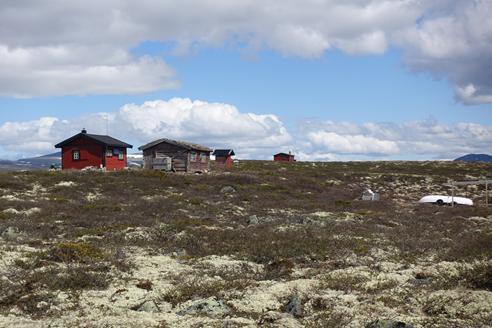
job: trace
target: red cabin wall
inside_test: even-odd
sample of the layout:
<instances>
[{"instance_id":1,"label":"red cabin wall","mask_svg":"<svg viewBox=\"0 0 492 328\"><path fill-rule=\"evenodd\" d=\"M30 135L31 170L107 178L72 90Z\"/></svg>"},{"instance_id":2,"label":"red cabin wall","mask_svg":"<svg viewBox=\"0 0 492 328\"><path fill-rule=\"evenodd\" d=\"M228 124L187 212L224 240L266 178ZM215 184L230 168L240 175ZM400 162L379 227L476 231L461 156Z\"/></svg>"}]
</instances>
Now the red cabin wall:
<instances>
[{"instance_id":1,"label":"red cabin wall","mask_svg":"<svg viewBox=\"0 0 492 328\"><path fill-rule=\"evenodd\" d=\"M278 161L293 162L294 160L294 156L292 155L288 156L282 155L274 155L274 161Z\"/></svg>"},{"instance_id":2,"label":"red cabin wall","mask_svg":"<svg viewBox=\"0 0 492 328\"><path fill-rule=\"evenodd\" d=\"M233 165L233 161L232 156L222 157L217 157L217 155L215 160L217 164L226 168L231 168Z\"/></svg>"},{"instance_id":3,"label":"red cabin wall","mask_svg":"<svg viewBox=\"0 0 492 328\"><path fill-rule=\"evenodd\" d=\"M105 157L106 164L105 166L107 170L120 170L125 168L126 167L127 159L126 149L124 148L116 148L119 149L121 153L122 151L123 153L123 159L121 160L118 159L118 155L114 155L114 154L110 157Z\"/></svg>"},{"instance_id":4,"label":"red cabin wall","mask_svg":"<svg viewBox=\"0 0 492 328\"><path fill-rule=\"evenodd\" d=\"M78 145L74 145L66 146L62 147L62 169L82 169L86 167L91 166L99 167L103 164L102 160L103 152L103 146L96 144ZM80 150L80 160L72 160L72 150Z\"/></svg>"}]
</instances>

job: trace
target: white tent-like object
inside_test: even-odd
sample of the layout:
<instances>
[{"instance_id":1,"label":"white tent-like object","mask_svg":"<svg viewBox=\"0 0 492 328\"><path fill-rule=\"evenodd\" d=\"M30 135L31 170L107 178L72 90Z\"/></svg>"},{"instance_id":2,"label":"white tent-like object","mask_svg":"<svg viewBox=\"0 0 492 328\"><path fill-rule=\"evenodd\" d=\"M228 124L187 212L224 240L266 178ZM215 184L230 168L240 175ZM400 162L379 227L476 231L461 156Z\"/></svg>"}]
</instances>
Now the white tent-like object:
<instances>
[{"instance_id":1,"label":"white tent-like object","mask_svg":"<svg viewBox=\"0 0 492 328\"><path fill-rule=\"evenodd\" d=\"M372 191L371 189L367 188L362 194L362 200L369 201L379 201L380 197L379 193L377 192Z\"/></svg>"}]
</instances>

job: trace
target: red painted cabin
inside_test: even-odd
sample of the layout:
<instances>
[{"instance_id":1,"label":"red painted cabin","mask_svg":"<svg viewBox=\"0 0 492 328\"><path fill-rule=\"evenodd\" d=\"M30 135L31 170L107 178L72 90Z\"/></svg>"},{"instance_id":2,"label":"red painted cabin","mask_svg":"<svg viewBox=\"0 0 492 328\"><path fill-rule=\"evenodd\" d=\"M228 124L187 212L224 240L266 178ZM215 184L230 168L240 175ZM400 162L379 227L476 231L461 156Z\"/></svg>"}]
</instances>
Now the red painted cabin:
<instances>
[{"instance_id":1,"label":"red painted cabin","mask_svg":"<svg viewBox=\"0 0 492 328\"><path fill-rule=\"evenodd\" d=\"M80 133L69 138L55 145L56 148L62 148L62 169L72 169L79 170L91 166L100 168L103 167L109 170L120 170L125 168L127 164L127 148L133 148L131 145L109 136L103 135L88 134L84 128Z\"/></svg>"},{"instance_id":2,"label":"red painted cabin","mask_svg":"<svg viewBox=\"0 0 492 328\"><path fill-rule=\"evenodd\" d=\"M290 152L288 153L278 153L274 155L273 154L274 161L292 162L295 162L294 155L290 154Z\"/></svg>"},{"instance_id":3,"label":"red painted cabin","mask_svg":"<svg viewBox=\"0 0 492 328\"><path fill-rule=\"evenodd\" d=\"M216 163L219 167L230 168L233 166L233 161L232 156L236 155L232 149L215 149L212 155L214 155Z\"/></svg>"}]
</instances>

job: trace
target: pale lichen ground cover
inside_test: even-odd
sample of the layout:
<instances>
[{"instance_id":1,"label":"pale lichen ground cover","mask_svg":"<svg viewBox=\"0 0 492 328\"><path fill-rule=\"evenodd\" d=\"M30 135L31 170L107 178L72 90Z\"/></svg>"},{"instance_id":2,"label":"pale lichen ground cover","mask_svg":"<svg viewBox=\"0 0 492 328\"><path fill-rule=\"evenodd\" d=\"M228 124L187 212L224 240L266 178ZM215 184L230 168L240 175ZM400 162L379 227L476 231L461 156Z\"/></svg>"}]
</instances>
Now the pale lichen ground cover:
<instances>
[{"instance_id":1,"label":"pale lichen ground cover","mask_svg":"<svg viewBox=\"0 0 492 328\"><path fill-rule=\"evenodd\" d=\"M153 172L87 173L12 173L0 175L0 327L293 327L373 327L376 322L390 324L400 322L412 327L488 327L492 321L492 244L492 210L477 206L473 208L425 206L414 204L422 194L441 189L446 175L456 179L462 176L477 177L492 166L445 163L350 163L281 165L265 162L247 163L228 174L218 172L200 176L166 175ZM355 200L366 185L382 191L383 200L376 204ZM484 193L480 188L468 188L465 195L480 200Z\"/></svg>"}]
</instances>

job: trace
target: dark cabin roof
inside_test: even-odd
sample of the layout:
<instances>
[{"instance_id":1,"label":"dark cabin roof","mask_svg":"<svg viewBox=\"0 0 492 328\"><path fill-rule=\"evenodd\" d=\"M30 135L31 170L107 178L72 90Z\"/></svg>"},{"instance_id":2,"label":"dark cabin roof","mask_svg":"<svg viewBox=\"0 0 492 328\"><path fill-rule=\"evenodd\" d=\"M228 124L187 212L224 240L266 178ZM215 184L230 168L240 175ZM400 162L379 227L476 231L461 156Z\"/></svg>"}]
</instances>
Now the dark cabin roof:
<instances>
[{"instance_id":1,"label":"dark cabin roof","mask_svg":"<svg viewBox=\"0 0 492 328\"><path fill-rule=\"evenodd\" d=\"M287 156L291 157L289 156L295 157L293 156L295 155L291 154L281 152L273 155L276 156Z\"/></svg>"},{"instance_id":2,"label":"dark cabin roof","mask_svg":"<svg viewBox=\"0 0 492 328\"><path fill-rule=\"evenodd\" d=\"M215 149L212 155L215 155L217 157L223 157L234 156L235 154L233 150L231 149Z\"/></svg>"},{"instance_id":3,"label":"dark cabin roof","mask_svg":"<svg viewBox=\"0 0 492 328\"><path fill-rule=\"evenodd\" d=\"M138 149L141 150L145 150L153 147L157 145L162 143L166 143L182 148L189 150L196 150L206 152L211 152L212 150L210 148L196 144L183 141L179 141L165 138L161 138L161 139L156 140L139 147Z\"/></svg>"},{"instance_id":4,"label":"dark cabin roof","mask_svg":"<svg viewBox=\"0 0 492 328\"><path fill-rule=\"evenodd\" d=\"M101 135L89 134L84 130L80 133L75 135L55 145L56 148L60 148L64 146L69 144L80 137L85 137L90 139L105 146L116 147L129 148L133 148L133 146L124 142L107 135Z\"/></svg>"}]
</instances>

